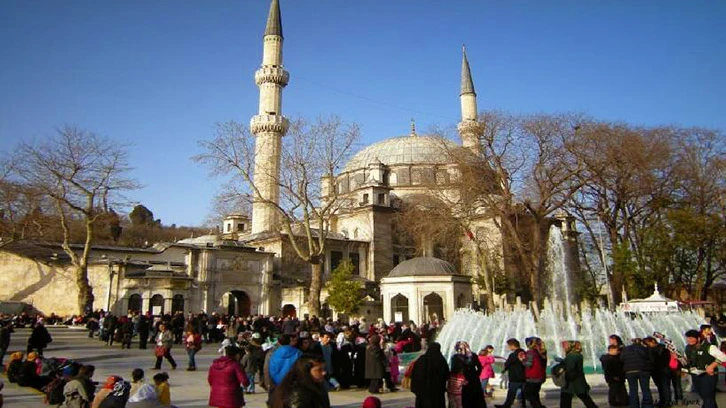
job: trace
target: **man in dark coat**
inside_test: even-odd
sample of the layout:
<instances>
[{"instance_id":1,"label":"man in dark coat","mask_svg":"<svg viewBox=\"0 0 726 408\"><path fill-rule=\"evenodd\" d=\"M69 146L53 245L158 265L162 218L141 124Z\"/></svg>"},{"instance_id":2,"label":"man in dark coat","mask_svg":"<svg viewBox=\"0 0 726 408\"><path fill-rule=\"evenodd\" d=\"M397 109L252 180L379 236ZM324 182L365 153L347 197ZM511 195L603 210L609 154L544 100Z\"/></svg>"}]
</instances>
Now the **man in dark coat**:
<instances>
[{"instance_id":1,"label":"man in dark coat","mask_svg":"<svg viewBox=\"0 0 726 408\"><path fill-rule=\"evenodd\" d=\"M449 375L449 368L447 363L441 352L441 347L439 343L431 342L424 354L415 361L411 374L411 391L416 395L415 408L446 408L446 403L445 397L446 393L446 386Z\"/></svg>"},{"instance_id":2,"label":"man in dark coat","mask_svg":"<svg viewBox=\"0 0 726 408\"><path fill-rule=\"evenodd\" d=\"M652 364L652 378L657 388L659 396L658 407L664 407L672 405L671 400L670 383L671 385L670 353L663 344L659 344L655 338L651 337L646 337L644 342L650 353L650 357Z\"/></svg>"},{"instance_id":3,"label":"man in dark coat","mask_svg":"<svg viewBox=\"0 0 726 408\"><path fill-rule=\"evenodd\" d=\"M495 405L496 408L510 408L514 402L518 391L522 391L526 380L524 362L526 359L526 352L521 348L520 343L517 339L511 338L507 340L507 345L511 352L504 364L503 372L508 372L509 378L509 386L506 398L502 405Z\"/></svg>"},{"instance_id":4,"label":"man in dark coat","mask_svg":"<svg viewBox=\"0 0 726 408\"><path fill-rule=\"evenodd\" d=\"M623 348L620 357L623 363L623 367L628 384L629 394L629 404L630 408L653 408L653 400L650 388L650 380L652 368L651 356L642 343L641 339L633 339L632 344ZM639 397L638 388L640 387L642 394L642 400L639 402Z\"/></svg>"},{"instance_id":5,"label":"man in dark coat","mask_svg":"<svg viewBox=\"0 0 726 408\"><path fill-rule=\"evenodd\" d=\"M47 347L52 341L52 338L48 331L45 327L43 323L43 319L41 317L38 321L34 327L28 340L27 347L27 354L34 350L37 350L39 356L43 356L43 349Z\"/></svg>"},{"instance_id":6,"label":"man in dark coat","mask_svg":"<svg viewBox=\"0 0 726 408\"><path fill-rule=\"evenodd\" d=\"M378 394L382 384L382 379L385 373L386 358L380 346L380 338L378 335L374 335L369 338L365 356L365 379L370 381L369 386L369 393Z\"/></svg>"},{"instance_id":7,"label":"man in dark coat","mask_svg":"<svg viewBox=\"0 0 726 408\"><path fill-rule=\"evenodd\" d=\"M616 345L610 345L608 348L608 354L602 355L600 359L602 366L605 379L608 386L608 402L610 406L624 406L628 405L628 396L625 385L625 373L623 369L623 363L620 358L620 348Z\"/></svg>"},{"instance_id":8,"label":"man in dark coat","mask_svg":"<svg viewBox=\"0 0 726 408\"><path fill-rule=\"evenodd\" d=\"M146 349L149 336L150 327L149 326L149 321L146 316L140 314L137 327L139 338L139 349Z\"/></svg>"}]
</instances>

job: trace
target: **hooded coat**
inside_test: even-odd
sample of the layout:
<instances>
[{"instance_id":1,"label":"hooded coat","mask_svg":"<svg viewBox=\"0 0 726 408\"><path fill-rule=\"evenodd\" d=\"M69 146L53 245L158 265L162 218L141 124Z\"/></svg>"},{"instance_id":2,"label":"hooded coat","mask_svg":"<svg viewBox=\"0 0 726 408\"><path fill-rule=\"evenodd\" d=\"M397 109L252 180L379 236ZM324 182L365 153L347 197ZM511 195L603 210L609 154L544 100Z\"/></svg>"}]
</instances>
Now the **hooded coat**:
<instances>
[{"instance_id":1,"label":"hooded coat","mask_svg":"<svg viewBox=\"0 0 726 408\"><path fill-rule=\"evenodd\" d=\"M449 368L447 363L441 352L441 346L437 343L431 343L428 347L426 353L417 359L414 364L411 375L411 390L416 396L416 408L446 408L446 403L445 399L446 391L446 385L449 375Z\"/></svg>"},{"instance_id":2,"label":"hooded coat","mask_svg":"<svg viewBox=\"0 0 726 408\"><path fill-rule=\"evenodd\" d=\"M220 408L238 408L245 405L243 389L239 386L249 387L249 379L242 370L240 364L235 360L227 356L223 356L213 361L209 369L208 376L208 381L210 388L209 406Z\"/></svg>"},{"instance_id":3,"label":"hooded coat","mask_svg":"<svg viewBox=\"0 0 726 408\"><path fill-rule=\"evenodd\" d=\"M274 351L270 359L269 366L269 375L274 385L279 385L283 380L286 375L302 353L300 350L293 346L287 345L280 347Z\"/></svg>"}]
</instances>

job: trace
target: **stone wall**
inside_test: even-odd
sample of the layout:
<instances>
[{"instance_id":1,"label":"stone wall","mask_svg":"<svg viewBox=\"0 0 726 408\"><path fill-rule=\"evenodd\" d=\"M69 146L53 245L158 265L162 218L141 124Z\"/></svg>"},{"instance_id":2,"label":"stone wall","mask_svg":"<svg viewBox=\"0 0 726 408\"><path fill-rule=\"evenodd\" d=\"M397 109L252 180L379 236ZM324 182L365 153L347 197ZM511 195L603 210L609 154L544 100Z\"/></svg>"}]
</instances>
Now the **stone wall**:
<instances>
[{"instance_id":1,"label":"stone wall","mask_svg":"<svg viewBox=\"0 0 726 408\"><path fill-rule=\"evenodd\" d=\"M45 314L55 313L63 316L77 313L78 290L73 275L73 269L69 263L50 262L43 262L0 250L0 300L21 301L31 304L37 309ZM94 265L89 267L89 280L95 294L94 309L106 308L109 275L107 265Z\"/></svg>"}]
</instances>

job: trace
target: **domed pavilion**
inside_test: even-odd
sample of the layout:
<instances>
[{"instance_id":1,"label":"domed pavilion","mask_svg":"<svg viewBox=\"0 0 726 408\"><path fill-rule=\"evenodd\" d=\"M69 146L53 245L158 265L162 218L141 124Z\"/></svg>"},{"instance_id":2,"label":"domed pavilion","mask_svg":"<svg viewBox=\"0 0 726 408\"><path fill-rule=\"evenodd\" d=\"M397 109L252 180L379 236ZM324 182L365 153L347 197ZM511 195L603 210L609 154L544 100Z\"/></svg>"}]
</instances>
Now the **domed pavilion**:
<instances>
[{"instance_id":1,"label":"domed pavilion","mask_svg":"<svg viewBox=\"0 0 726 408\"><path fill-rule=\"evenodd\" d=\"M451 316L455 309L472 306L472 285L470 277L458 273L454 265L444 260L432 257L416 257L398 264L386 277L381 280L381 293L383 301L383 312L385 320L391 322L426 322L445 319Z\"/></svg>"}]
</instances>

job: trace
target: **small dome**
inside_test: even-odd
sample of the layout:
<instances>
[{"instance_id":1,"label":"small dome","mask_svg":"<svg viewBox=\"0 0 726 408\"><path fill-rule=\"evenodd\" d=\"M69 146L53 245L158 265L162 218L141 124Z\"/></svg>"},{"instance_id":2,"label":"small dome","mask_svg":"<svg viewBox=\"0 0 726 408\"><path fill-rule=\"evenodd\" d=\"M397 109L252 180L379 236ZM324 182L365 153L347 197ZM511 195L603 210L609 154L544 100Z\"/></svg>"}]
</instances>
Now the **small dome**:
<instances>
[{"instance_id":1,"label":"small dome","mask_svg":"<svg viewBox=\"0 0 726 408\"><path fill-rule=\"evenodd\" d=\"M450 140L432 136L424 136L410 135L408 136L390 138L370 145L354 155L344 168L344 172L353 171L366 168L371 164L380 163L389 166L403 164L443 164L446 160L445 149L459 146Z\"/></svg>"},{"instance_id":2,"label":"small dome","mask_svg":"<svg viewBox=\"0 0 726 408\"><path fill-rule=\"evenodd\" d=\"M388 277L430 276L439 276L456 275L458 274L455 267L450 263L441 259L430 257L417 257L405 261L399 264L391 270Z\"/></svg>"}]
</instances>

